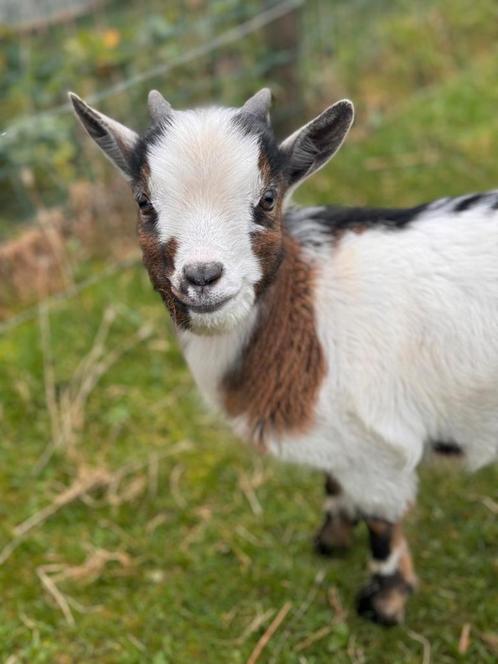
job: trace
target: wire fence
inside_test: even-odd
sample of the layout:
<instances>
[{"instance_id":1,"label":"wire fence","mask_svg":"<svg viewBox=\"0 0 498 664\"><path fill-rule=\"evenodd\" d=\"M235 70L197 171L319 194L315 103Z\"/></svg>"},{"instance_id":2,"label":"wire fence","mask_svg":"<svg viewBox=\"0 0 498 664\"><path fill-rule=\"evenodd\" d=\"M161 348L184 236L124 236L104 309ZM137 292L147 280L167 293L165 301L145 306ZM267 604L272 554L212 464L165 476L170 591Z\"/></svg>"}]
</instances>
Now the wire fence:
<instances>
[{"instance_id":1,"label":"wire fence","mask_svg":"<svg viewBox=\"0 0 498 664\"><path fill-rule=\"evenodd\" d=\"M295 10L303 5L304 0L285 0L277 5L263 11L234 27L227 30L211 40L180 55L171 62L159 64L115 84L102 91L91 94L85 100L91 104L95 104L118 94L125 92L136 85L144 83L156 77L165 75L178 67L210 54L223 47L237 42L247 36L262 29L290 12ZM72 108L69 101L50 110L25 117L0 132L1 137L13 138L23 129L39 125L40 121L50 119L64 113L71 112Z\"/></svg>"},{"instance_id":2,"label":"wire fence","mask_svg":"<svg viewBox=\"0 0 498 664\"><path fill-rule=\"evenodd\" d=\"M103 167L92 159L71 116L65 93L72 88L91 103L103 105L103 110L146 125L144 98L149 87L160 87L179 107L217 99L234 106L261 85L273 82L281 102L274 118L277 126L296 115L302 107L301 77L305 66L307 44L317 52L322 48L322 35L303 32L303 14L313 11L312 4L302 0L258 1L248 4L238 0L190 0L185 3L169 3L166 13L158 0L152 0L150 17L137 12L140 4L135 0L120 4L112 1L82 3L78 0L75 7L87 6L86 14L73 16L63 23L22 34L7 28L0 60L0 92L4 101L0 110L0 238L8 237L19 224L31 220L40 209L65 200L70 183L79 177L95 180L102 177ZM73 8L75 0L65 0L69 8ZM58 104L49 104L50 100L61 100ZM189 7L196 8L190 17Z\"/></svg>"},{"instance_id":3,"label":"wire fence","mask_svg":"<svg viewBox=\"0 0 498 664\"><path fill-rule=\"evenodd\" d=\"M135 42L129 38L129 23L133 23L133 15L121 16L122 10L113 3L90 3L92 10L87 16L75 18L60 26L20 37L14 32L4 40L0 62L0 92L5 101L0 110L0 238L8 237L19 224L30 220L41 206L50 206L64 199L70 182L80 175L91 180L102 177L102 168L95 160L87 159L87 146L81 143L66 98L67 89L74 89L91 103L104 104L103 110L130 118L143 125L145 121L144 99L149 87L161 87L179 107L218 98L229 104L239 103L259 85L274 81L282 99L275 117L276 124L297 114L301 106L300 74L305 66L304 49L312 42L316 51L321 48L316 35L305 35L301 29L302 11L309 12L303 0L286 0L276 3L260 0L248 6L239 0L216 0L209 7L209 15L187 21L178 14L156 34L157 26L146 23L136 30ZM211 7L221 5L223 20L213 17ZM61 49L64 57L50 57L49 47ZM131 45L117 55L120 44L125 42ZM49 99L60 99L62 103L55 105L46 104ZM90 19L98 24L97 40ZM134 1L122 4L132 7L138 3ZM2 78L2 66L9 75ZM148 58L141 54L150 51Z\"/></svg>"}]
</instances>

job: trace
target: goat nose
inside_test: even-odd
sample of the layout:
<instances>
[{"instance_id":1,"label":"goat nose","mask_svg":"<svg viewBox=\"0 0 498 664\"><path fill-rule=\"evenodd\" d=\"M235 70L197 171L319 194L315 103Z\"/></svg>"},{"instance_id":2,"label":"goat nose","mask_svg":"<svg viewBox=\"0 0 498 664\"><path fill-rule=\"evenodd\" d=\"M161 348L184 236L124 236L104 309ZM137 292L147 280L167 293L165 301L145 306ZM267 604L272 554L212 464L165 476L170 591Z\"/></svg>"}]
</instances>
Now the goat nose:
<instances>
[{"instance_id":1,"label":"goat nose","mask_svg":"<svg viewBox=\"0 0 498 664\"><path fill-rule=\"evenodd\" d=\"M223 265L218 262L209 262L205 263L192 263L184 266L183 271L184 276L188 283L194 286L211 286L219 280L223 272Z\"/></svg>"}]
</instances>

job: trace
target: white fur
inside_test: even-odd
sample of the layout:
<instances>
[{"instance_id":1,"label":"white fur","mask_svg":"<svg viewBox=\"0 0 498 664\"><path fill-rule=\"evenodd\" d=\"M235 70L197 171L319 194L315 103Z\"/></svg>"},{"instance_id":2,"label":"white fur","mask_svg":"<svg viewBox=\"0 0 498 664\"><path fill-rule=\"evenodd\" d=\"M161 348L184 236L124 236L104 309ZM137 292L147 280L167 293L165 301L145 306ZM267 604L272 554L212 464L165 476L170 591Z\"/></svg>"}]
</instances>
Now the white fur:
<instances>
[{"instance_id":1,"label":"white fur","mask_svg":"<svg viewBox=\"0 0 498 664\"><path fill-rule=\"evenodd\" d=\"M205 336L194 333L188 330L184 330L179 333L179 338L185 358L203 398L208 405L219 412L223 412L223 406L220 400L220 393L218 387L225 373L232 365L237 358L254 325L257 313L254 307L237 328L218 334Z\"/></svg>"},{"instance_id":2,"label":"white fur","mask_svg":"<svg viewBox=\"0 0 498 664\"><path fill-rule=\"evenodd\" d=\"M402 556L407 553L408 549L405 541L403 540L397 547L393 549L387 559L381 561L373 559L369 560L369 569L372 574L377 574L385 576L392 576L399 568L399 564Z\"/></svg>"},{"instance_id":3,"label":"white fur","mask_svg":"<svg viewBox=\"0 0 498 664\"><path fill-rule=\"evenodd\" d=\"M172 285L179 290L183 267L196 262L221 262L224 269L223 276L208 295L211 300L216 301L229 297L234 299L215 314L192 315L192 325L201 331L225 331L230 329L246 316L253 302L253 286L262 277L259 263L251 248L250 231L257 231L252 214L252 206L257 204L262 193L262 183L258 164L260 151L257 136L244 134L233 120L236 109L211 108L192 111L174 112L172 126L166 127L163 135L148 148L151 200L158 215L158 231L161 242L176 238L178 247L175 257L175 271L171 278Z\"/></svg>"},{"instance_id":4,"label":"white fur","mask_svg":"<svg viewBox=\"0 0 498 664\"><path fill-rule=\"evenodd\" d=\"M415 497L417 467L427 440L455 440L463 449L469 468L477 468L498 457L498 213L482 205L456 215L436 206L409 227L399 231L380 229L359 234L348 233L328 259L317 256L319 282L316 295L318 332L330 367L316 409L316 424L311 434L301 439L273 441L271 449L284 458L333 472L354 504L365 513L396 521Z\"/></svg>"}]
</instances>

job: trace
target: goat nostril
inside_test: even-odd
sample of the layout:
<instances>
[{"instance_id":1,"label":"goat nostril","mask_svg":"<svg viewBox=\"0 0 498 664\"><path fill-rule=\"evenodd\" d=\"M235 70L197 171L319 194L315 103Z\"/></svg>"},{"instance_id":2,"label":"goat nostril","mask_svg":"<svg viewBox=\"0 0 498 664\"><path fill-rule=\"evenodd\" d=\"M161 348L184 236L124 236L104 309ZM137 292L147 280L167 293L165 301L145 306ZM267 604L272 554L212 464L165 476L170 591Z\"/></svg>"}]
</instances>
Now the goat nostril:
<instances>
[{"instance_id":1,"label":"goat nostril","mask_svg":"<svg viewBox=\"0 0 498 664\"><path fill-rule=\"evenodd\" d=\"M218 281L222 275L223 271L223 265L218 262L210 262L206 263L194 263L184 266L183 271L184 276L188 283L195 286L207 286L212 285Z\"/></svg>"}]
</instances>

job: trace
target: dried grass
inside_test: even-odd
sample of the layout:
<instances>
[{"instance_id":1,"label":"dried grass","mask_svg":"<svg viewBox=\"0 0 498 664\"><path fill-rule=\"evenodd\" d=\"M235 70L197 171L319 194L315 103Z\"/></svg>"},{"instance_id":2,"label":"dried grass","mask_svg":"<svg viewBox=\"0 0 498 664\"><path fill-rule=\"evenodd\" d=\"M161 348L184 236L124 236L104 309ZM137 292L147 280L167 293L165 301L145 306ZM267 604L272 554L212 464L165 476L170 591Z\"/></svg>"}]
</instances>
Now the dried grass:
<instances>
[{"instance_id":1,"label":"dried grass","mask_svg":"<svg viewBox=\"0 0 498 664\"><path fill-rule=\"evenodd\" d=\"M431 664L432 658L432 650L431 645L428 639L423 635L408 629L407 628L406 633L411 639L416 641L422 645L422 664Z\"/></svg>"},{"instance_id":2,"label":"dried grass","mask_svg":"<svg viewBox=\"0 0 498 664\"><path fill-rule=\"evenodd\" d=\"M180 481L182 476L184 472L184 468L181 464L177 464L172 470L170 474L170 493L174 501L179 508L183 510L187 507L187 502L180 490Z\"/></svg>"},{"instance_id":3,"label":"dried grass","mask_svg":"<svg viewBox=\"0 0 498 664\"><path fill-rule=\"evenodd\" d=\"M62 564L50 564L39 566L36 571L39 578L44 588L55 602L62 612L68 624L72 626L76 624L70 606L78 607L78 603L65 595L57 585L65 581L69 581L80 584L88 584L92 583L102 576L108 563L117 562L123 570L129 570L133 565L133 559L127 554L120 551L108 551L104 549L97 549L91 553L82 564L73 566ZM83 608L84 612L88 611Z\"/></svg>"},{"instance_id":4,"label":"dried grass","mask_svg":"<svg viewBox=\"0 0 498 664\"><path fill-rule=\"evenodd\" d=\"M462 627L458 645L458 652L462 655L466 654L469 648L470 644L470 640L471 624L466 622Z\"/></svg>"},{"instance_id":5,"label":"dried grass","mask_svg":"<svg viewBox=\"0 0 498 664\"><path fill-rule=\"evenodd\" d=\"M318 641L321 640L330 634L334 630L334 625L326 625L321 628L310 634L304 639L298 643L295 647L295 651L298 652L302 651L306 649Z\"/></svg>"},{"instance_id":6,"label":"dried grass","mask_svg":"<svg viewBox=\"0 0 498 664\"><path fill-rule=\"evenodd\" d=\"M247 661L247 664L255 664L266 647L286 617L292 606L291 602L287 601L281 608L268 628L259 640Z\"/></svg>"},{"instance_id":7,"label":"dried grass","mask_svg":"<svg viewBox=\"0 0 498 664\"><path fill-rule=\"evenodd\" d=\"M232 641L233 645L241 647L240 646L244 644L248 638L271 618L274 612L272 609L270 609L262 613L258 611L253 619L249 623L240 636Z\"/></svg>"},{"instance_id":8,"label":"dried grass","mask_svg":"<svg viewBox=\"0 0 498 664\"><path fill-rule=\"evenodd\" d=\"M102 376L126 353L138 344L151 337L154 329L146 323L113 350L107 348L106 342L117 313L113 307L108 307L104 312L89 352L83 357L66 386L56 393L55 374L51 343L51 336L48 311L44 305L40 305L39 314L39 324L43 359L45 398L51 425L51 440L33 471L38 473L47 463L54 451L63 449L74 458L77 436L85 424L87 400Z\"/></svg>"},{"instance_id":9,"label":"dried grass","mask_svg":"<svg viewBox=\"0 0 498 664\"><path fill-rule=\"evenodd\" d=\"M256 515L260 515L263 513L263 509L256 494L256 490L265 482L265 472L262 465L258 464L253 470L251 475L241 472L239 475L239 488L247 500L252 511Z\"/></svg>"},{"instance_id":10,"label":"dried grass","mask_svg":"<svg viewBox=\"0 0 498 664\"><path fill-rule=\"evenodd\" d=\"M307 612L313 603L325 579L325 569L320 569L316 574L312 585L303 601L296 610L283 633L281 635L272 655L272 657L269 661L269 664L278 664L281 650L291 637L293 628L295 627Z\"/></svg>"},{"instance_id":11,"label":"dried grass","mask_svg":"<svg viewBox=\"0 0 498 664\"><path fill-rule=\"evenodd\" d=\"M58 213L54 213L50 231L42 227L33 227L25 231L17 238L0 245L0 277L2 284L0 299L0 316L7 314L12 303L17 304L34 300L41 300L51 293L69 287L68 279L66 270L61 267L66 264L64 239L58 227L62 221Z\"/></svg>"},{"instance_id":12,"label":"dried grass","mask_svg":"<svg viewBox=\"0 0 498 664\"><path fill-rule=\"evenodd\" d=\"M105 468L90 468L84 465L79 465L77 477L70 486L64 489L54 498L50 504L35 513L13 528L13 539L0 552L0 565L4 564L16 549L33 530L41 526L50 518L56 514L62 509L79 499L84 500L92 492L99 489L109 489L105 500L109 505L116 501L116 489L125 477L146 467L149 463L149 459L128 463L113 472ZM182 441L156 455L157 461L191 449L192 445L187 441ZM120 496L122 501L130 500L130 492Z\"/></svg>"},{"instance_id":13,"label":"dried grass","mask_svg":"<svg viewBox=\"0 0 498 664\"><path fill-rule=\"evenodd\" d=\"M328 592L328 601L333 613L331 623L323 626L314 632L308 635L295 646L295 651L298 652L305 650L318 641L320 641L331 633L336 625L344 622L347 616L347 612L344 608L337 590L335 587L331 587ZM320 578L323 580L324 576Z\"/></svg>"},{"instance_id":14,"label":"dried grass","mask_svg":"<svg viewBox=\"0 0 498 664\"><path fill-rule=\"evenodd\" d=\"M498 633L486 632L481 632L479 635L480 638L490 650L492 652L498 655Z\"/></svg>"},{"instance_id":15,"label":"dried grass","mask_svg":"<svg viewBox=\"0 0 498 664\"><path fill-rule=\"evenodd\" d=\"M98 488L108 485L112 478L112 474L103 468L91 469L83 467L79 469L79 474L72 484L54 498L52 502L44 508L38 511L21 523L14 527L13 532L14 537L12 541L4 547L0 554L0 566L4 563L32 530L40 526L64 507L72 503L86 494Z\"/></svg>"},{"instance_id":16,"label":"dried grass","mask_svg":"<svg viewBox=\"0 0 498 664\"><path fill-rule=\"evenodd\" d=\"M116 182L109 186L104 183L93 183L79 180L69 187L69 203L64 207L45 208L40 204L34 223L22 229L17 236L0 245L0 277L2 284L0 295L0 318L4 318L14 309L18 309L20 305L44 300L51 294L66 290L74 284L73 275L78 264L92 258L103 258L107 260L124 259L136 248L135 227L133 209L123 184Z\"/></svg>"}]
</instances>

